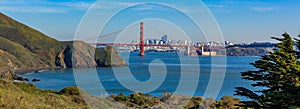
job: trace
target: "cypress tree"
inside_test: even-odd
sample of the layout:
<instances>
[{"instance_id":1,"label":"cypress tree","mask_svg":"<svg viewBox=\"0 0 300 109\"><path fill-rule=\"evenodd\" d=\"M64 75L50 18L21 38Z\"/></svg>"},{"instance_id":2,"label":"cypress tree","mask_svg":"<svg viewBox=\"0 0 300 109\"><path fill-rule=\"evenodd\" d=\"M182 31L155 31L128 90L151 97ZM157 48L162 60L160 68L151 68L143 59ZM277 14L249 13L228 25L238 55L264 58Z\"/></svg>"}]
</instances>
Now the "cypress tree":
<instances>
[{"instance_id":1,"label":"cypress tree","mask_svg":"<svg viewBox=\"0 0 300 109\"><path fill-rule=\"evenodd\" d=\"M283 33L283 38L279 38L271 37L281 43L276 44L272 52L269 53L269 55L262 56L260 60L250 64L258 69L244 72L241 72L242 79L253 81L255 82L251 85L254 87L258 87L257 90L251 90L244 87L236 87L235 95L244 96L252 100L250 101L243 101L245 107L264 108L277 108L284 109L291 108L300 107L300 83L299 79L300 75L300 66L299 61L300 53L296 51L294 46L294 42L288 33ZM300 46L300 40L297 43L298 49Z\"/></svg>"}]
</instances>

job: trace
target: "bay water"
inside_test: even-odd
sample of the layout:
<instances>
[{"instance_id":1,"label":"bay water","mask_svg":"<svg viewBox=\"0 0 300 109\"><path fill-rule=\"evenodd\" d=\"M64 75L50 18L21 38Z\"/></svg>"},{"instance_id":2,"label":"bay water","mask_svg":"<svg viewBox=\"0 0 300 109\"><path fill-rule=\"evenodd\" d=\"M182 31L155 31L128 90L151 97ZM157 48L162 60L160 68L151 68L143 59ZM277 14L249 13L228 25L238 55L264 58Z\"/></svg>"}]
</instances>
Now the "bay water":
<instances>
[{"instance_id":1,"label":"bay water","mask_svg":"<svg viewBox=\"0 0 300 109\"><path fill-rule=\"evenodd\" d=\"M252 81L247 81L242 79L242 78L239 72L256 69L249 64L259 59L259 57L235 56L217 56L213 57L205 56L194 57L190 56L185 56L173 52L169 53L150 52L146 53L146 56L140 57L137 52L127 53L119 53L124 57L129 67L99 68L73 69L47 70L39 73L32 73L21 75L31 80L35 78L42 80L38 82L33 82L38 88L48 90L54 90L58 91L69 86L76 86L76 80L80 85L79 87L85 90L90 94L96 96L103 96L98 94L101 92L105 92L108 94L117 94L122 93L126 95L139 91L144 92L144 89L153 89L145 92L155 96L159 96L166 92L170 93L183 94L194 96L202 96L210 92L217 93L217 96L211 96L214 98L219 99L223 96L227 95L236 97L244 100L247 99L239 96L234 96L235 87L246 87L252 89L251 85ZM133 85L137 82L147 82L148 80L149 84L139 86L139 85L127 87L126 84ZM176 90L181 84L183 80L186 84L182 87L187 90ZM212 79L212 77L220 77L216 80ZM97 86L101 84L101 89ZM97 76L97 80L95 79L95 75Z\"/></svg>"}]
</instances>

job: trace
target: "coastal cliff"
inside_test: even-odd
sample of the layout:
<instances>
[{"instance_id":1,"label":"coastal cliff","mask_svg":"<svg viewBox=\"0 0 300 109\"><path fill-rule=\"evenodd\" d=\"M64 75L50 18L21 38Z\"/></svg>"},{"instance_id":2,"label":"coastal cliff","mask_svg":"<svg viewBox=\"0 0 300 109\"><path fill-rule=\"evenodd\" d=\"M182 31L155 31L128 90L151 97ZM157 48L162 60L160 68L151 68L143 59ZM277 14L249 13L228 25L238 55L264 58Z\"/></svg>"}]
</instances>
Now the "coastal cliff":
<instances>
[{"instance_id":1,"label":"coastal cliff","mask_svg":"<svg viewBox=\"0 0 300 109\"><path fill-rule=\"evenodd\" d=\"M26 71L29 69L57 68L82 68L99 67L120 66L124 66L127 64L125 62L117 52L114 48L110 48L103 50L97 49L83 42L79 41L59 41L48 36L3 14L0 12L0 71L12 70L19 71Z\"/></svg>"},{"instance_id":2,"label":"coastal cliff","mask_svg":"<svg viewBox=\"0 0 300 109\"><path fill-rule=\"evenodd\" d=\"M95 48L94 48L83 42L77 41L72 41L68 42L63 42L67 45L57 53L55 61L55 65L58 66L65 68L72 68L93 67L97 67L97 65L93 56L95 52Z\"/></svg>"}]
</instances>

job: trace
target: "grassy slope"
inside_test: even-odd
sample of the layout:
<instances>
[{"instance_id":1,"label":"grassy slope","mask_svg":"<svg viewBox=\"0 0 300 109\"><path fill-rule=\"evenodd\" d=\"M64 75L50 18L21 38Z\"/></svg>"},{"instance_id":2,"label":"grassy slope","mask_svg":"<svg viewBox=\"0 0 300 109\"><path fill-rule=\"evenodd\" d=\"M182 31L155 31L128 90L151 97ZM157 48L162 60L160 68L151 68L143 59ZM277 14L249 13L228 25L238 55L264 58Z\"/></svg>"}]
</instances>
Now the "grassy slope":
<instances>
[{"instance_id":1,"label":"grassy slope","mask_svg":"<svg viewBox=\"0 0 300 109\"><path fill-rule=\"evenodd\" d=\"M23 24L16 21L1 13L0 14L0 36L4 37L8 39L18 43L27 48L31 50L44 50L52 48L56 46L60 46L60 42L54 39L49 37L42 33Z\"/></svg>"},{"instance_id":2,"label":"grassy slope","mask_svg":"<svg viewBox=\"0 0 300 109\"><path fill-rule=\"evenodd\" d=\"M69 95L59 94L53 91L45 91L37 89L36 89L34 85L30 84L28 85L24 83L19 83L7 82L0 80L0 107L5 108L24 108L28 109L39 108L86 108L88 107L84 104L75 102L73 96Z\"/></svg>"},{"instance_id":3,"label":"grassy slope","mask_svg":"<svg viewBox=\"0 0 300 109\"><path fill-rule=\"evenodd\" d=\"M6 42L0 46L0 49L2 49L10 53L19 59L19 61L24 62L24 66L29 67L41 67L41 66L45 67L46 63L47 65L54 66L55 56L58 51L63 45L64 44L54 39L47 36L40 32L14 20L5 15L1 13L0 14L0 37L2 42ZM35 63L40 66L37 66L30 62L26 63L29 60L35 62ZM9 43L11 45L5 45ZM25 56L21 56L19 55L24 55ZM32 58L30 57L34 57L34 59Z\"/></svg>"},{"instance_id":4,"label":"grassy slope","mask_svg":"<svg viewBox=\"0 0 300 109\"><path fill-rule=\"evenodd\" d=\"M0 70L5 71L12 69L18 66L15 65L22 65L22 64L16 57L9 53L0 49Z\"/></svg>"},{"instance_id":5,"label":"grassy slope","mask_svg":"<svg viewBox=\"0 0 300 109\"><path fill-rule=\"evenodd\" d=\"M10 82L4 81L0 78L0 108L17 109L54 109L52 108L59 109L86 109L90 108L107 109L127 109L125 106L119 103L113 102L105 98L101 98L92 96L90 95L86 92L82 90L80 91L86 98L86 100L88 100L90 104L89 106L86 104L84 100L81 96L77 87L69 87L65 88L58 92L53 91L49 90L41 90L36 88L35 85L31 84L27 84L23 82Z\"/></svg>"},{"instance_id":6,"label":"grassy slope","mask_svg":"<svg viewBox=\"0 0 300 109\"><path fill-rule=\"evenodd\" d=\"M58 92L47 90L42 90L38 89L32 84L28 84L21 82L10 82L4 81L0 79L0 108L14 108L18 109L22 108L27 109L42 109L46 108L73 109L85 109L89 107L85 102L80 95L79 90L75 87L71 87L65 88ZM177 95L165 94L160 98L146 95L139 93L135 93L128 96L120 95L112 97L112 99L108 98L104 98L94 97L89 95L85 92L81 90L81 91L89 102L91 108L108 109L131 109L125 106L133 107L132 109L137 108L148 108L153 106L158 109L171 109L184 108L188 109L193 108L191 109L203 107L201 108L224 109L229 109L238 108L234 105L239 103L240 100L229 96L224 96L221 100L217 101L209 98L205 99L202 97L192 97L181 95Z\"/></svg>"},{"instance_id":7,"label":"grassy slope","mask_svg":"<svg viewBox=\"0 0 300 109\"><path fill-rule=\"evenodd\" d=\"M19 44L6 39L2 37L0 37L0 48L15 57L16 58L9 59L11 58L6 58L7 62L8 61L10 60L14 65L15 66L20 68L25 67L33 68L43 66L43 62L38 57L38 55L31 52L30 51ZM3 53L2 54L3 56Z\"/></svg>"}]
</instances>

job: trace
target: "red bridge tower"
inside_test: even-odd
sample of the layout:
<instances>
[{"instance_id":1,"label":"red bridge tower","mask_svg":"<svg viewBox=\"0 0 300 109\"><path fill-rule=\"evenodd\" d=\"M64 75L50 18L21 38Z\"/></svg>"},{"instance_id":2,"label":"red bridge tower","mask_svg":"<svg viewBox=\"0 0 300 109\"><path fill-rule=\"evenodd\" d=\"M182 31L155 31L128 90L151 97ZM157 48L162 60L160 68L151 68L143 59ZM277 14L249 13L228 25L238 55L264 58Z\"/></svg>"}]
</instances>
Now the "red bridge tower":
<instances>
[{"instance_id":1,"label":"red bridge tower","mask_svg":"<svg viewBox=\"0 0 300 109\"><path fill-rule=\"evenodd\" d=\"M138 55L143 56L145 55L144 51L145 53L144 49L144 45L145 47L144 42L144 24L142 21L140 24L140 54Z\"/></svg>"}]
</instances>

